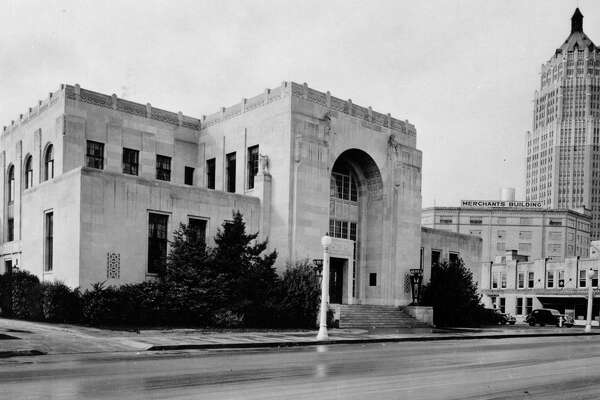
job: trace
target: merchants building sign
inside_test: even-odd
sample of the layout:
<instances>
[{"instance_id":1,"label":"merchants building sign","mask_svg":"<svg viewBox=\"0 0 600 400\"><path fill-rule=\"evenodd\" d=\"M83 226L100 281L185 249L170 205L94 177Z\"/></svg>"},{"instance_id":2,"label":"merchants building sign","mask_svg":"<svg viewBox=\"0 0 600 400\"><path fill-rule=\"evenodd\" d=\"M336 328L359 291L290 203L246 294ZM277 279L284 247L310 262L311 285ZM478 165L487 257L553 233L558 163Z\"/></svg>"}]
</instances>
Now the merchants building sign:
<instances>
[{"instance_id":1,"label":"merchants building sign","mask_svg":"<svg viewBox=\"0 0 600 400\"><path fill-rule=\"evenodd\" d=\"M531 201L518 201L510 200L512 201L494 200L461 200L461 207L470 208L520 208L541 209L545 207L543 202Z\"/></svg>"}]
</instances>

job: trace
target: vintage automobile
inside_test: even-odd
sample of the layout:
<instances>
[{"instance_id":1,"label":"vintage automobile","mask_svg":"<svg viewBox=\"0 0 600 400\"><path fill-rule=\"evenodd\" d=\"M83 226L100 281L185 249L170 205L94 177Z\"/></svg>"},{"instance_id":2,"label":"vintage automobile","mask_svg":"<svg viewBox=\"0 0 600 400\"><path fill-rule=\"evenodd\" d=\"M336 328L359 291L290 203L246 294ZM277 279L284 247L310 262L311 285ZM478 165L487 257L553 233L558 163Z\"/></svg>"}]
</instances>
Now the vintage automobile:
<instances>
[{"instance_id":1,"label":"vintage automobile","mask_svg":"<svg viewBox=\"0 0 600 400\"><path fill-rule=\"evenodd\" d=\"M530 326L534 326L538 323L540 326L551 325L571 327L574 325L574 321L572 317L565 315L561 314L558 310L554 309L547 309L535 309L527 316L525 320Z\"/></svg>"},{"instance_id":2,"label":"vintage automobile","mask_svg":"<svg viewBox=\"0 0 600 400\"><path fill-rule=\"evenodd\" d=\"M498 324L504 325L508 324L513 325L516 323L516 318L510 314L501 312L501 310L495 309L495 310L497 317Z\"/></svg>"}]
</instances>

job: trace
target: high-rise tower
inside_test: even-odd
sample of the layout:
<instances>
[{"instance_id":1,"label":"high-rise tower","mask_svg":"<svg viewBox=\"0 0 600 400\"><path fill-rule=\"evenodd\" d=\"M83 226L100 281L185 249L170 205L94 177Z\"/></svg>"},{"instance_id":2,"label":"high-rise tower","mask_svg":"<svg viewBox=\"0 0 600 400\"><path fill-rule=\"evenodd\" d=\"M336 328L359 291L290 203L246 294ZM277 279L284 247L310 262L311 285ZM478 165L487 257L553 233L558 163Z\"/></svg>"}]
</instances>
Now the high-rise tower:
<instances>
[{"instance_id":1,"label":"high-rise tower","mask_svg":"<svg viewBox=\"0 0 600 400\"><path fill-rule=\"evenodd\" d=\"M583 15L577 7L571 19L571 32L563 44L546 63L542 65L540 89L535 92L532 132L527 132L526 157L526 199L533 201L544 201L549 207L574 209L583 207L592 210L591 240L600 240L600 145L599 141L600 125L600 49L583 33Z\"/></svg>"}]
</instances>

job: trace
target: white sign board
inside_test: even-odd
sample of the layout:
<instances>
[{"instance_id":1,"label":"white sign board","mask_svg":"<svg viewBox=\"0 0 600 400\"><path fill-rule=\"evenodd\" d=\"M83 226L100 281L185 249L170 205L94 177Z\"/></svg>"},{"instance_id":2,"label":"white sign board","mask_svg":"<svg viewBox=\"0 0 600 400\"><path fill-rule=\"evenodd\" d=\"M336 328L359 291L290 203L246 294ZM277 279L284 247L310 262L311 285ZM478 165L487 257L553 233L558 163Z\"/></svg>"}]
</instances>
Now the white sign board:
<instances>
[{"instance_id":1,"label":"white sign board","mask_svg":"<svg viewBox=\"0 0 600 400\"><path fill-rule=\"evenodd\" d=\"M461 200L461 207L468 208L521 208L540 209L545 208L544 202L536 201L517 201L487 200Z\"/></svg>"}]
</instances>

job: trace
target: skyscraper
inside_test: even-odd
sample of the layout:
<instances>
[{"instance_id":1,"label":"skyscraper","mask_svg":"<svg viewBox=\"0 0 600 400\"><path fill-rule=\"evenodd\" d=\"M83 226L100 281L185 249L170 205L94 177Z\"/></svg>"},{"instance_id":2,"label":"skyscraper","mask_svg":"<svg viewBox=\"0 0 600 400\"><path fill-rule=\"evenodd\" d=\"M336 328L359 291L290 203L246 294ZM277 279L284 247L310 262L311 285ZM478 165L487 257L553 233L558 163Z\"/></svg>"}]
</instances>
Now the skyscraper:
<instances>
[{"instance_id":1,"label":"skyscraper","mask_svg":"<svg viewBox=\"0 0 600 400\"><path fill-rule=\"evenodd\" d=\"M591 240L600 239L600 145L599 141L600 127L600 50L583 31L583 15L577 7L571 19L571 32L567 39L548 61L541 67L540 89L535 92L532 132L527 132L526 157L526 199L532 201L544 201L548 207L577 209L583 207L592 210Z\"/></svg>"}]
</instances>

